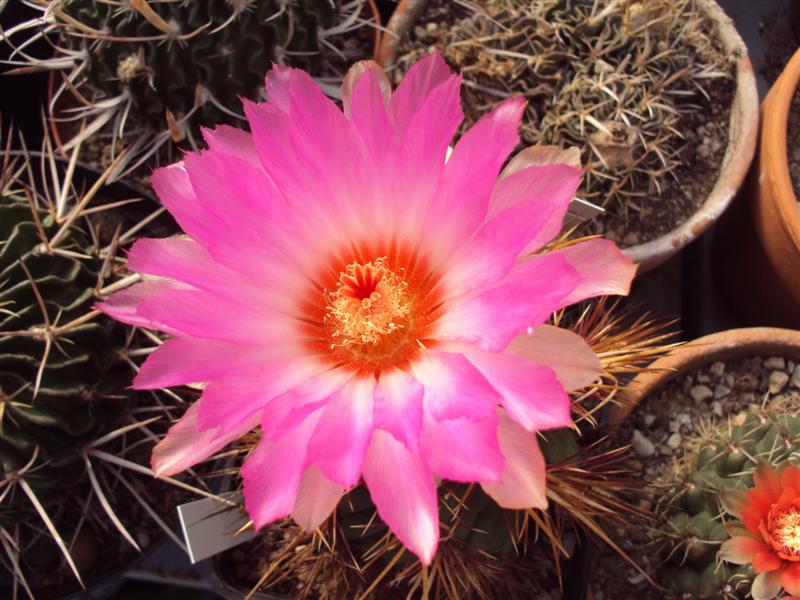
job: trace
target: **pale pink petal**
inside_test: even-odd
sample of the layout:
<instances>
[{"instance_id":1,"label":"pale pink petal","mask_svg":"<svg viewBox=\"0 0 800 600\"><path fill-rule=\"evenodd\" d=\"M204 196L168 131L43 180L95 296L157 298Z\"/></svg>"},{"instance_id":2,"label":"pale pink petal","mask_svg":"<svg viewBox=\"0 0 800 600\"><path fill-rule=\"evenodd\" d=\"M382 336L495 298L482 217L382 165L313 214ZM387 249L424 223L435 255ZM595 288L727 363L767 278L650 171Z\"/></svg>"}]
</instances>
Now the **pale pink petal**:
<instances>
[{"instance_id":1,"label":"pale pink petal","mask_svg":"<svg viewBox=\"0 0 800 600\"><path fill-rule=\"evenodd\" d=\"M498 419L495 411L492 415L480 420L471 420L464 418L451 419L440 421L425 414L421 445L421 454L431 471L441 477L449 480L465 482L498 480L502 472L505 461L499 447L497 433Z\"/></svg>"},{"instance_id":2,"label":"pale pink petal","mask_svg":"<svg viewBox=\"0 0 800 600\"><path fill-rule=\"evenodd\" d=\"M550 367L556 374L563 387L568 391L584 387L594 382L604 371L597 355L582 337L566 329L544 324L514 338L508 346L508 350L527 359Z\"/></svg>"},{"instance_id":3,"label":"pale pink petal","mask_svg":"<svg viewBox=\"0 0 800 600\"><path fill-rule=\"evenodd\" d=\"M518 129L525 106L524 99L516 97L502 102L470 128L459 140L446 164L436 195L429 207L426 219L427 232L426 244L443 251L454 248L471 236L485 219L488 209L491 193L503 163L519 141Z\"/></svg>"},{"instance_id":4,"label":"pale pink petal","mask_svg":"<svg viewBox=\"0 0 800 600\"><path fill-rule=\"evenodd\" d=\"M242 415L238 423L229 428L214 427L206 430L198 430L197 419L201 400L189 406L179 421L172 425L162 440L154 447L151 460L152 469L157 475L170 476L180 472L208 458L223 448L229 443L244 435L257 425L260 417L259 413Z\"/></svg>"},{"instance_id":5,"label":"pale pink petal","mask_svg":"<svg viewBox=\"0 0 800 600\"><path fill-rule=\"evenodd\" d=\"M551 145L533 145L523 149L512 157L501 173L500 178L504 178L530 167L552 165L567 165L579 170L582 168L580 148L573 146L565 149Z\"/></svg>"},{"instance_id":6,"label":"pale pink petal","mask_svg":"<svg viewBox=\"0 0 800 600\"><path fill-rule=\"evenodd\" d=\"M542 430L570 426L572 422L570 414L570 401L554 372L549 368L508 352L499 353L487 352L465 344L452 344L452 351L461 352L470 360L502 396L502 404L509 416L529 431Z\"/></svg>"},{"instance_id":7,"label":"pale pink petal","mask_svg":"<svg viewBox=\"0 0 800 600\"><path fill-rule=\"evenodd\" d=\"M418 556L423 564L429 565L436 551L439 535L439 528L436 487L432 474L419 456L408 449L387 432L375 429L364 463L364 480L380 517L404 545Z\"/></svg>"},{"instance_id":8,"label":"pale pink petal","mask_svg":"<svg viewBox=\"0 0 800 600\"><path fill-rule=\"evenodd\" d=\"M140 312L139 308L141 301L169 290L177 289L177 284L165 279L156 279L154 280L146 280L119 291L115 293L103 302L95 303L94 308L119 321L135 326L160 330L175 335L179 335L180 331L170 327Z\"/></svg>"},{"instance_id":9,"label":"pale pink petal","mask_svg":"<svg viewBox=\"0 0 800 600\"><path fill-rule=\"evenodd\" d=\"M454 257L449 271L445 276L449 286L465 291L499 280L508 273L521 253L538 247L558 233L565 213L579 183L580 171L566 165L554 165L545 167L532 167L499 181L492 192L492 202L496 209L489 219Z\"/></svg>"},{"instance_id":10,"label":"pale pink petal","mask_svg":"<svg viewBox=\"0 0 800 600\"><path fill-rule=\"evenodd\" d=\"M425 412L437 420L452 419L462 417L469 419L484 419L494 414L496 407L502 398L481 373L462 355L443 352L433 349L428 349L412 362L411 368L415 378L424 386L424 400Z\"/></svg>"},{"instance_id":11,"label":"pale pink petal","mask_svg":"<svg viewBox=\"0 0 800 600\"><path fill-rule=\"evenodd\" d=\"M317 465L327 478L346 487L354 485L359 481L365 452L374 428L373 414L375 381L370 377L356 377L344 388L339 396L327 404L320 412L320 420L309 445L309 463Z\"/></svg>"},{"instance_id":12,"label":"pale pink petal","mask_svg":"<svg viewBox=\"0 0 800 600\"><path fill-rule=\"evenodd\" d=\"M133 389L157 389L184 384L205 382L225 374L249 367L257 366L275 356L275 351L263 345L244 345L216 340L176 337L166 341L153 353L148 356L133 382Z\"/></svg>"},{"instance_id":13,"label":"pale pink petal","mask_svg":"<svg viewBox=\"0 0 800 600\"><path fill-rule=\"evenodd\" d=\"M356 85L364 79L364 75L373 74L374 78L369 85L374 88L377 93L376 97L380 99L383 104L387 104L392 94L391 85L381 66L372 60L361 60L351 66L343 79L340 92L342 99L343 111L349 119L365 108L357 102L354 108L352 99ZM373 96L374 92L370 91L369 96Z\"/></svg>"},{"instance_id":14,"label":"pale pink petal","mask_svg":"<svg viewBox=\"0 0 800 600\"><path fill-rule=\"evenodd\" d=\"M619 250L615 243L606 239L597 238L575 244L548 254L560 255L567 259L580 276L580 282L575 288L562 302L563 307L586 299L603 295L625 295L629 293L631 283L636 273L637 265Z\"/></svg>"},{"instance_id":15,"label":"pale pink petal","mask_svg":"<svg viewBox=\"0 0 800 600\"><path fill-rule=\"evenodd\" d=\"M389 107L394 124L399 130L408 126L413 118L429 100L434 91L444 83L452 81L456 76L447 65L439 52L433 52L412 65L391 97L389 103ZM453 113L461 113L460 98L456 95L446 108Z\"/></svg>"},{"instance_id":16,"label":"pale pink petal","mask_svg":"<svg viewBox=\"0 0 800 600\"><path fill-rule=\"evenodd\" d=\"M405 371L398 369L381 372L375 391L374 426L390 433L397 439L405 444L409 450L417 452L419 437L422 427L422 409L423 387L412 375Z\"/></svg>"},{"instance_id":17,"label":"pale pink petal","mask_svg":"<svg viewBox=\"0 0 800 600\"><path fill-rule=\"evenodd\" d=\"M724 560L733 564L744 565L752 563L756 554L769 552L770 548L767 544L760 540L747 536L738 536L724 542L720 548L718 555L720 559Z\"/></svg>"},{"instance_id":18,"label":"pale pink petal","mask_svg":"<svg viewBox=\"0 0 800 600\"><path fill-rule=\"evenodd\" d=\"M535 432L526 431L506 415L501 413L498 433L501 452L505 458L505 466L499 482L482 482L482 489L501 506L510 509L526 509L531 508L546 509L548 504L546 492L545 462Z\"/></svg>"},{"instance_id":19,"label":"pale pink petal","mask_svg":"<svg viewBox=\"0 0 800 600\"><path fill-rule=\"evenodd\" d=\"M245 507L257 530L278 519L289 516L294 508L301 476L305 469L308 440L313 432L318 419L318 415L313 415L289 434L277 441L261 440L242 466L240 471L243 482L243 488Z\"/></svg>"},{"instance_id":20,"label":"pale pink petal","mask_svg":"<svg viewBox=\"0 0 800 600\"><path fill-rule=\"evenodd\" d=\"M564 304L564 299L569 296L580 280L577 272L564 257L551 254L537 255L515 265L505 278L487 290L479 289L462 300L452 300L453 306L446 306L444 313L437 322L433 338L443 340L455 340L477 345L485 350L498 351L504 349L514 336L527 328L541 324L555 310Z\"/></svg>"},{"instance_id":21,"label":"pale pink petal","mask_svg":"<svg viewBox=\"0 0 800 600\"><path fill-rule=\"evenodd\" d=\"M292 517L305 531L313 531L319 527L335 509L345 490L344 487L327 479L316 466L311 465L305 472L301 478Z\"/></svg>"}]
</instances>

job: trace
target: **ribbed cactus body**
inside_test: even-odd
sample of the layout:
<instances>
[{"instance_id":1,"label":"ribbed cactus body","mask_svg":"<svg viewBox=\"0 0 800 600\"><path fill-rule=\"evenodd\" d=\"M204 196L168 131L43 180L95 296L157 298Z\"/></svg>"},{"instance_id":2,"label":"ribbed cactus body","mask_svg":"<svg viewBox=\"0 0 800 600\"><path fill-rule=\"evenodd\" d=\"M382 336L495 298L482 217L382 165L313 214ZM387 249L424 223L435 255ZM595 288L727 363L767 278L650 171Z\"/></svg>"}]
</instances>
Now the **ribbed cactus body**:
<instances>
[{"instance_id":1,"label":"ribbed cactus body","mask_svg":"<svg viewBox=\"0 0 800 600\"><path fill-rule=\"evenodd\" d=\"M129 400L124 391L130 380L130 371L117 352L125 341L123 329L103 316L70 328L68 333L54 336L36 393L36 380L44 358L46 327L36 291L42 298L51 326L55 328L85 316L91 310L102 262L98 259L80 259L41 252L37 226L28 203L9 197L0 197L0 398L2 413L0 420L0 461L5 479L19 469L25 469L25 479L43 504L62 501L71 488L84 482L85 466L81 452L86 443L122 424ZM33 508L17 489L16 494L7 494L0 503L0 520L12 524L21 520L18 511L33 515ZM93 252L91 238L74 225L58 248L83 254ZM52 236L58 228L52 215L41 209L37 215L46 234Z\"/></svg>"},{"instance_id":2,"label":"ribbed cactus body","mask_svg":"<svg viewBox=\"0 0 800 600\"><path fill-rule=\"evenodd\" d=\"M653 536L662 543L665 566L660 581L674 596L684 599L733 599L746 597L753 575L752 567L732 565L719 561L717 556L721 543L731 537L724 524L732 518L725 514L726 495L735 490L744 490L753 487L753 471L756 466L755 460L764 461L774 466L780 465L800 450L800 415L784 406L771 407L751 406L749 410L730 422L719 423L702 437L695 452L676 471L673 485L661 504L663 522Z\"/></svg>"},{"instance_id":3,"label":"ribbed cactus body","mask_svg":"<svg viewBox=\"0 0 800 600\"><path fill-rule=\"evenodd\" d=\"M163 129L167 110L178 119L199 105L192 118L193 125L210 126L231 118L212 102L202 99L205 89L226 109L241 113L240 97L257 98L266 73L273 62L290 64L316 74L323 65L326 51L320 39L320 31L337 23L340 1L316 0L283 1L209 0L185 2L149 2L148 6L157 16L150 19L133 8L85 0L67 0L62 10L81 27L68 24L64 41L74 50L87 49L87 61L85 74L92 86L101 93L99 97L113 98L127 92L133 100L128 119L135 124L152 124ZM76 35L84 28L104 34L90 40ZM153 21L168 29L162 32Z\"/></svg>"}]
</instances>

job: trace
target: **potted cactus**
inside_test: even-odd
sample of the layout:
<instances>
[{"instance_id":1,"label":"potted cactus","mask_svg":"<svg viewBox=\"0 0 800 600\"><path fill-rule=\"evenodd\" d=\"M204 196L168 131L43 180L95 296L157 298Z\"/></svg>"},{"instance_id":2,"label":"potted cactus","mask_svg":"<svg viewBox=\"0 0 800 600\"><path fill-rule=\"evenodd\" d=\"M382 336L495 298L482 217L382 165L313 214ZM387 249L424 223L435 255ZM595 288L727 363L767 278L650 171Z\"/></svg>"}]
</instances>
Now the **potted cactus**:
<instances>
[{"instance_id":1,"label":"potted cactus","mask_svg":"<svg viewBox=\"0 0 800 600\"><path fill-rule=\"evenodd\" d=\"M84 587L108 592L121 585L120 570L167 535L182 545L169 524L176 501L202 491L185 482L155 481L146 465L152 441L166 429L183 400L175 394L147 396L128 390L130 375L155 341L106 318L92 307L98 299L133 282L119 253L141 229L151 232L175 228L152 201L142 199L134 209L136 191L118 183L115 190L101 189L110 171L97 174L76 163L61 161L54 156L15 152L8 146L0 156L0 398L0 543L6 575L0 579L0 594L15 598L24 593L32 598L62 596Z\"/></svg>"},{"instance_id":2,"label":"potted cactus","mask_svg":"<svg viewBox=\"0 0 800 600\"><path fill-rule=\"evenodd\" d=\"M15 54L10 64L21 72L46 68L53 73L49 105L54 141L65 152L87 138L85 158L96 164L108 164L124 147L130 150L123 161L116 163L111 181L145 163L167 164L177 157L176 147L198 150L202 128L224 123L237 124L244 122L239 97L258 98L264 91L263 75L272 63L300 66L315 75L330 90L336 90L349 62L371 57L380 37L379 18L374 1L334 2L272 0L264 2L215 0L208 2L159 2L140 0L117 5L80 0L38 2L39 17L17 25L4 39L16 49L27 47L27 34L32 40L43 34L51 37L56 53L49 59L33 58L23 50Z\"/></svg>"},{"instance_id":3,"label":"potted cactus","mask_svg":"<svg viewBox=\"0 0 800 600\"><path fill-rule=\"evenodd\" d=\"M638 374L620 394L621 403L612 409L612 422L619 427L619 440L632 439L637 459L629 466L642 477L648 491L643 501L650 503L657 518L654 522L634 521L619 533L628 552L638 547L646 569L662 589L618 576L615 583L597 574L596 588L607 593L640 598L741 599L748 597L763 600L798 594L790 573L780 584L789 565L770 557L771 549L789 556L795 547L779 550L784 529L779 525L792 513L781 501L776 475L794 464L800 444L797 408L800 402L800 331L754 328L715 333L692 342L653 363L646 373ZM743 545L762 550L769 565L736 547ZM615 563L606 560L597 565L594 573L611 572ZM747 540L731 542L742 535Z\"/></svg>"},{"instance_id":4,"label":"potted cactus","mask_svg":"<svg viewBox=\"0 0 800 600\"><path fill-rule=\"evenodd\" d=\"M604 213L582 228L581 233L601 233L619 242L640 266L639 273L652 269L688 244L720 216L741 184L753 156L757 126L755 77L744 44L727 16L713 0L640 0L634 1L550 0L522 3L509 0L453 4L442 0L403 0L389 21L380 56L383 65L398 78L414 60L435 46L452 66L464 72L466 122L470 123L488 106L507 96L523 96L528 102L522 131L525 142L581 147L585 174L578 196L605 208Z\"/></svg>"}]
</instances>

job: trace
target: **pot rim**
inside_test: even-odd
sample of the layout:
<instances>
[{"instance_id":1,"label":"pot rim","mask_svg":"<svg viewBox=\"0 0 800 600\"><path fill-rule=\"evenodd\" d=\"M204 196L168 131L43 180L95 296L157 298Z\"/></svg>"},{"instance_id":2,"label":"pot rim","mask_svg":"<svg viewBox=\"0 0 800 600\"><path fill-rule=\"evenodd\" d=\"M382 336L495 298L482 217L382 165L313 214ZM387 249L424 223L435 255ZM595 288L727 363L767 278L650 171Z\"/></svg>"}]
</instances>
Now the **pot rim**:
<instances>
[{"instance_id":1,"label":"pot rim","mask_svg":"<svg viewBox=\"0 0 800 600\"><path fill-rule=\"evenodd\" d=\"M716 34L727 56L735 57L735 73L736 91L732 102L727 145L716 184L703 202L686 221L671 231L651 241L624 249L625 253L639 265L638 275L657 267L698 237L716 221L729 205L744 181L755 153L759 122L759 103L755 75L746 47L732 21L715 0L695 0L699 9L714 22ZM399 41L413 26L429 0L401 0L388 22L379 53L379 62L386 71L394 67Z\"/></svg>"},{"instance_id":2,"label":"pot rim","mask_svg":"<svg viewBox=\"0 0 800 600\"><path fill-rule=\"evenodd\" d=\"M636 375L621 391L618 397L619 402L611 406L609 414L610 427L614 433L619 426L641 402L645 398L684 373L720 360L724 361L758 355L774 355L800 358L800 330L766 327L753 327L727 330L706 335L678 347L668 354L656 360L644 371Z\"/></svg>"}]
</instances>

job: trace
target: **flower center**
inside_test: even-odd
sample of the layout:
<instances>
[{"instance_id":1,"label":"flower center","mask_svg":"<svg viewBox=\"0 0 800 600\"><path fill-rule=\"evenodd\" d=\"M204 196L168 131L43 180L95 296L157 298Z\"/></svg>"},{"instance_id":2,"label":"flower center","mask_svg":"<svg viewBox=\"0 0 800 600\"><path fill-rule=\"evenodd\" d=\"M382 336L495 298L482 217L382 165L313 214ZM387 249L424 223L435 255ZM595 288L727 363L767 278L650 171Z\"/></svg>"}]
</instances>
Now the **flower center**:
<instances>
[{"instance_id":1,"label":"flower center","mask_svg":"<svg viewBox=\"0 0 800 600\"><path fill-rule=\"evenodd\" d=\"M332 292L325 292L324 297L327 304L325 320L331 327L331 348L348 346L353 344L378 346L409 327L411 304L408 295L408 284L403 277L388 268L385 256L364 264L354 263L348 264L340 275L336 289Z\"/></svg>"},{"instance_id":2,"label":"flower center","mask_svg":"<svg viewBox=\"0 0 800 600\"><path fill-rule=\"evenodd\" d=\"M776 548L786 560L800 560L800 511L797 506L791 506L787 510L778 512L770 515L770 535Z\"/></svg>"}]
</instances>

